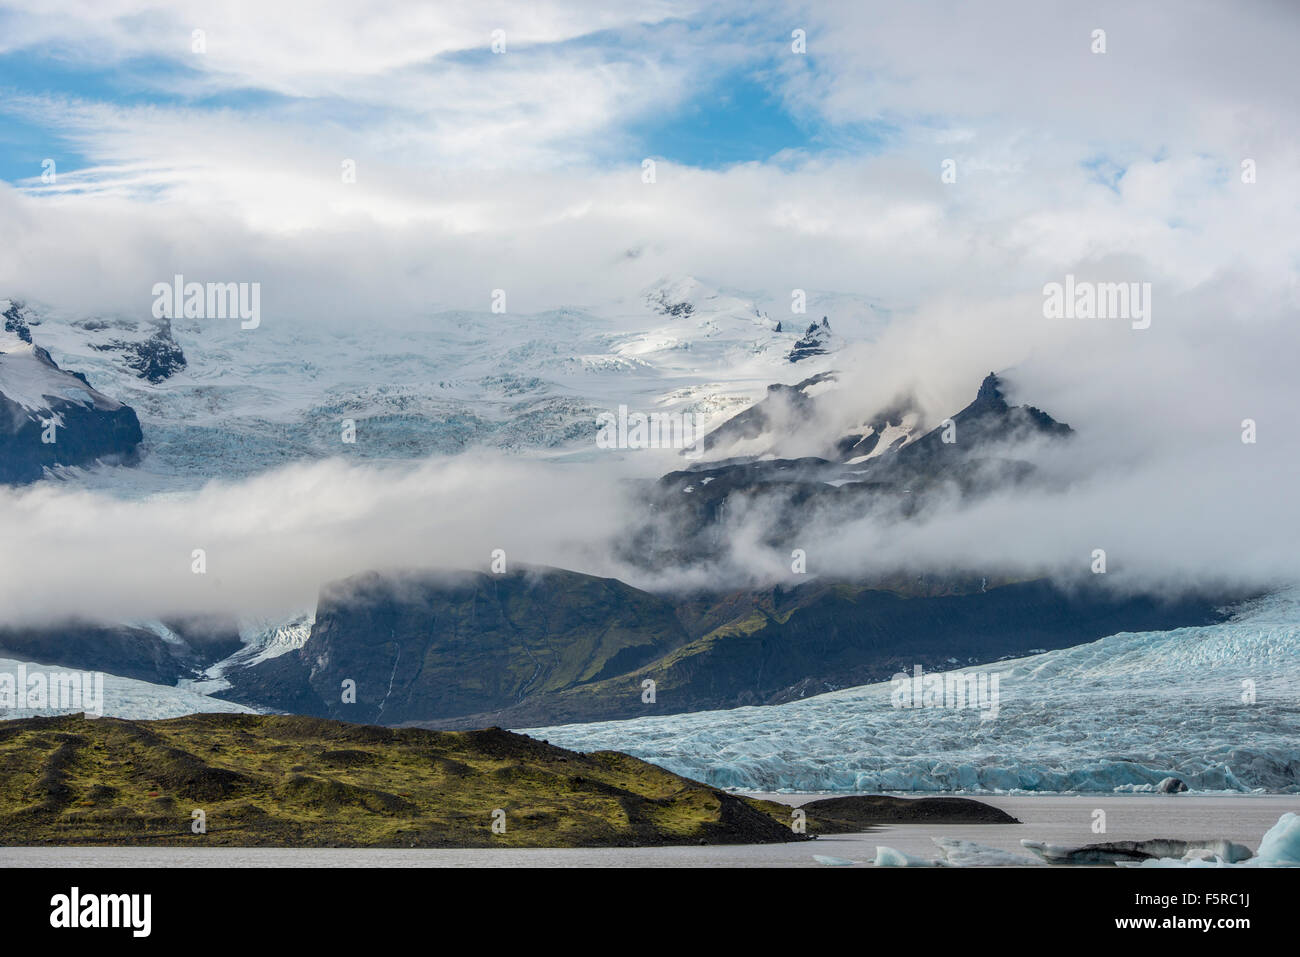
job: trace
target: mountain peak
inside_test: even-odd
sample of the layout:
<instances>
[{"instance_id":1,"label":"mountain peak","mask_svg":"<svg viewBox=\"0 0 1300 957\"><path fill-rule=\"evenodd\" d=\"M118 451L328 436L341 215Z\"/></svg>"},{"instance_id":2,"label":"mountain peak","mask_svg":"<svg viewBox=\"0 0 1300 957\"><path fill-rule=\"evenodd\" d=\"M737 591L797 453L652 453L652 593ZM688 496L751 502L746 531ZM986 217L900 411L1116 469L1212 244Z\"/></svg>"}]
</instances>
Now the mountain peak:
<instances>
[{"instance_id":1,"label":"mountain peak","mask_svg":"<svg viewBox=\"0 0 1300 957\"><path fill-rule=\"evenodd\" d=\"M1005 401L1005 397L1002 391L1002 382L996 373L990 372L983 381L977 393L977 399L992 399Z\"/></svg>"}]
</instances>

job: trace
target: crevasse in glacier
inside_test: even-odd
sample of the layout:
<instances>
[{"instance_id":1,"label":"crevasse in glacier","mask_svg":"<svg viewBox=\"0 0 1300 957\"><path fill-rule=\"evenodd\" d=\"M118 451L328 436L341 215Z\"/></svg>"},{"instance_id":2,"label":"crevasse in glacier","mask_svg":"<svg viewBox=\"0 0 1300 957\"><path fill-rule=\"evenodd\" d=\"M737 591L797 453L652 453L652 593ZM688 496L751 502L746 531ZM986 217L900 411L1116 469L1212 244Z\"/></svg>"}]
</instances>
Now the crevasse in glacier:
<instances>
[{"instance_id":1,"label":"crevasse in glacier","mask_svg":"<svg viewBox=\"0 0 1300 957\"><path fill-rule=\"evenodd\" d=\"M890 682L861 686L782 705L527 730L530 734L576 750L618 749L716 786L761 790L830 791L1102 792L1151 791L1166 776L1181 778L1192 790L1300 792L1300 592L1299 588L1252 603L1223 624L1161 632L1121 633L1081 646L962 670L999 673L1000 703L994 718L977 709L893 707Z\"/></svg>"}]
</instances>

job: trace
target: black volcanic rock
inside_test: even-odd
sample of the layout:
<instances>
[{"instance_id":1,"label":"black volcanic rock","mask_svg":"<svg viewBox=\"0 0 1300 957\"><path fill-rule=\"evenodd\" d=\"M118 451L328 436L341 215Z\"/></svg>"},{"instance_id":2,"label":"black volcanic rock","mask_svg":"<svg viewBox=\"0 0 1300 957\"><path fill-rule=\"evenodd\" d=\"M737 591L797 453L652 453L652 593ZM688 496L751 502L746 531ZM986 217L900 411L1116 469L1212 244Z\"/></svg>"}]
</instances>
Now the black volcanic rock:
<instances>
[{"instance_id":1,"label":"black volcanic rock","mask_svg":"<svg viewBox=\"0 0 1300 957\"><path fill-rule=\"evenodd\" d=\"M833 453L835 460L844 462L877 452L883 453L896 451L909 440L911 434L905 434L893 439L888 448L876 450L886 429L903 425L909 416L919 420L920 414L914 410L910 399L899 399L892 406L877 414L864 424L864 430L845 435L836 443Z\"/></svg>"},{"instance_id":2,"label":"black volcanic rock","mask_svg":"<svg viewBox=\"0 0 1300 957\"><path fill-rule=\"evenodd\" d=\"M719 531L727 514L761 515L761 545L788 552L815 514L840 514L851 520L871 513L885 520L910 519L936 502L952 501L952 495L930 496L931 491L955 492L963 500L1035 480L1035 465L1019 457L1021 443L1031 439L1056 440L1069 437L1073 430L1035 407L1007 403L1000 378L991 373L982 383L973 402L951 417L955 443L944 442L948 428L942 425L912 440L919 416L907 398L899 398L865 425L870 429L845 435L822 455L796 459L747 457L696 463L665 475L646 491L650 506L643 521L618 543L620 558L639 567L700 564L722 558L727 544ZM824 373L791 386L772 386L765 398L716 428L703 439L704 449L724 448L740 440L766 439L768 449L780 449L783 439L816 422L818 409L808 387L835 379L834 373ZM906 423L884 450L877 447L887 427Z\"/></svg>"},{"instance_id":3,"label":"black volcanic rock","mask_svg":"<svg viewBox=\"0 0 1300 957\"><path fill-rule=\"evenodd\" d=\"M647 297L647 303L660 314L673 318L688 318L695 313L695 307L689 300L672 301L665 290L659 290L656 294L652 294Z\"/></svg>"}]
</instances>

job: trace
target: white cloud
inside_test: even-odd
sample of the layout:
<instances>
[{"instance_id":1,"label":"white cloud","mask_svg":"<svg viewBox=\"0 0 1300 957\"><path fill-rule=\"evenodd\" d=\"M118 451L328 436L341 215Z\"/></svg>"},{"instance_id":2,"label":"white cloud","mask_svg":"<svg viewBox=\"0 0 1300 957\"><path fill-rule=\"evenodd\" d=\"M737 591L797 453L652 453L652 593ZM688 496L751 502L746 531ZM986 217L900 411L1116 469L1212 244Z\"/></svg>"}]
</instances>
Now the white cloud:
<instances>
[{"instance_id":1,"label":"white cloud","mask_svg":"<svg viewBox=\"0 0 1300 957\"><path fill-rule=\"evenodd\" d=\"M993 537L1008 554L1050 564L1076 552L1091 527L1137 562L1201 574L1218 568L1294 572L1282 535L1295 526L1285 481L1297 456L1282 422L1257 450L1232 444L1242 417L1271 418L1297 406L1295 313L1300 309L1300 128L1291 42L1297 14L1281 4L1225 8L1200 4L1018 5L999 17L974 4L779 6L745 18L651 3L606 15L598 4L551 6L505 24L512 52L501 58L445 55L484 47L501 7L477 7L472 20L444 21L407 4L360 22L342 7L251 8L211 21L207 59L174 81L195 95L249 88L294 97L241 107L135 106L43 94L38 81L7 108L56 127L94 165L64 172L56 186L0 187L0 228L16 240L0 246L0 291L82 311L146 312L153 282L174 275L262 282L270 321L412 319L438 308L484 309L491 288L508 288L512 312L627 298L658 276L695 274L763 297L778 318L794 287L877 296L904 318L863 358L849 400L866 409L912 387L933 414L955 411L987 370L1014 367L1025 398L1082 429L1078 448L1117 469L1149 455L1150 470L1098 479L1082 453L1074 498L995 502L918 532L913 557L931 563ZM629 121L674 108L731 69L766 70L800 118L836 142L869 142L868 149L801 152L712 171L660 160L653 186L625 147ZM207 6L157 9L122 2L58 8L35 4L11 20L0 50L46 46L59 55L112 64L148 54L188 63L188 27ZM1151 330L1049 323L1041 317L1041 286L1067 274L1153 283L1156 297ZM307 516L284 540L323 556L294 580L304 589L346 565L329 536L341 527ZM240 511L248 494L279 501L331 465L174 506L184 528L197 507ZM103 541L134 522L181 550L144 507L81 544L124 563L163 561ZM55 528L55 490L9 499L29 513L32 543ZM862 541L903 548L877 528L837 562L867 561ZM785 53L794 26L809 29L807 57ZM1092 28L1107 29L1108 53L1087 52ZM341 159L357 159L358 183L340 182ZM1258 161L1258 183L1240 182L1242 158ZM92 525L99 501L69 498ZM942 159L957 160L957 183L940 182ZM1069 512L1054 539L1050 515ZM435 487L443 465L420 473ZM378 562L365 547L346 557Z\"/></svg>"}]
</instances>

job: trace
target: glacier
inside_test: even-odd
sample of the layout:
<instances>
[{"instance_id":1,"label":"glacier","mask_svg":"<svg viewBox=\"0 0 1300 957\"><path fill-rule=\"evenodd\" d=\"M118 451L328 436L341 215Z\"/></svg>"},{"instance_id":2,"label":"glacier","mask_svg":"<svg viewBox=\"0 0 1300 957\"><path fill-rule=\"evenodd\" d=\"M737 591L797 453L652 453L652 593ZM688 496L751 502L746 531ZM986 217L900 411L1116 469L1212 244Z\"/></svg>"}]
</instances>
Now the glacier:
<instances>
[{"instance_id":1,"label":"glacier","mask_svg":"<svg viewBox=\"0 0 1300 957\"><path fill-rule=\"evenodd\" d=\"M689 277L658 282L632 299L504 317L487 311L445 310L413 320L371 315L365 323L266 320L256 331L200 319L174 318L167 330L187 360L163 381L143 380L127 353L154 325L132 316L87 316L54 309L24 307L39 343L64 367L83 372L98 389L137 410L143 427L145 458L136 468L62 469L60 479L130 498L200 486L213 477L213 462L220 462L222 478L245 477L294 462L338 456L369 461L407 461L483 448L558 457L592 449L596 415L624 403L648 411L691 411L715 424L759 400L772 382L794 382L831 367L834 355L819 355L793 366L786 357L801 333L771 317L780 304L719 289ZM809 305L833 313L844 343L872 341L889 324L889 311L873 300L855 296L822 296ZM357 426L358 442L343 444L340 423L350 418Z\"/></svg>"},{"instance_id":2,"label":"glacier","mask_svg":"<svg viewBox=\"0 0 1300 957\"><path fill-rule=\"evenodd\" d=\"M196 713L259 713L257 709L204 695L182 687L174 687L103 673L103 716L135 720L151 720L173 718ZM0 674L16 675L24 671L29 674L40 672L44 674L78 672L82 670L63 666L49 665L0 657ZM41 717L82 712L82 707L60 707L53 705L45 708L0 707L0 720Z\"/></svg>"},{"instance_id":3,"label":"glacier","mask_svg":"<svg viewBox=\"0 0 1300 957\"><path fill-rule=\"evenodd\" d=\"M890 681L846 689L786 704L588 724L522 729L524 733L576 751L619 750L718 787L755 791L832 792L1105 793L1154 792L1165 777L1179 777L1191 791L1300 793L1300 589L1293 589L1242 606L1224 623L1162 632L1119 633L1085 645L953 671L961 674L995 671L1000 677L1001 700L996 719L974 709L892 707Z\"/></svg>"}]
</instances>

